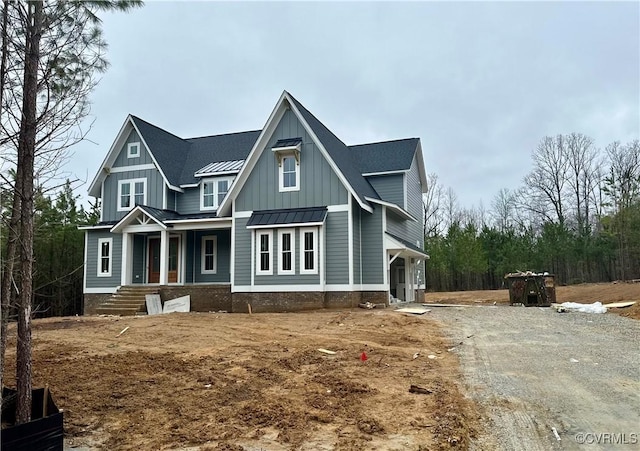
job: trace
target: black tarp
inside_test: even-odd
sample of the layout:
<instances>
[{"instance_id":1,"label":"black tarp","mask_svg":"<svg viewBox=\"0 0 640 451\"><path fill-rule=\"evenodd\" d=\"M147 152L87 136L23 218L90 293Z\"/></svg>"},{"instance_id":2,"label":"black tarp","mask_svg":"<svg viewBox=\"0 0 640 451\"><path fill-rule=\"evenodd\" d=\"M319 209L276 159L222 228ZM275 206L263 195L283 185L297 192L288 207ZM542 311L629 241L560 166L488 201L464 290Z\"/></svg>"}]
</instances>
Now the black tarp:
<instances>
[{"instance_id":1,"label":"black tarp","mask_svg":"<svg viewBox=\"0 0 640 451\"><path fill-rule=\"evenodd\" d=\"M32 390L32 404L31 421L25 424L3 428L0 432L1 451L62 451L64 435L63 424L63 414L57 407L48 390L46 400L47 416L43 418L43 403L45 392L44 388ZM3 391L2 424L15 424L16 402L16 391L5 387Z\"/></svg>"}]
</instances>

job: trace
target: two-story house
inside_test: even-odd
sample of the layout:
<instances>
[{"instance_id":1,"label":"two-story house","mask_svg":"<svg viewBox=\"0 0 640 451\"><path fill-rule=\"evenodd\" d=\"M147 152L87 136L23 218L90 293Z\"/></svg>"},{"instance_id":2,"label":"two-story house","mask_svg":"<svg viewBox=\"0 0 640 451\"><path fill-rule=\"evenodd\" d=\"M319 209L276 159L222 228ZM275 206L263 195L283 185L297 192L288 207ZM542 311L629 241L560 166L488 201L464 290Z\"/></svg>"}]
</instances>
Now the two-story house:
<instances>
[{"instance_id":1,"label":"two-story house","mask_svg":"<svg viewBox=\"0 0 640 451\"><path fill-rule=\"evenodd\" d=\"M427 189L421 144L418 138L347 146L285 90L262 130L184 139L131 115L127 117L89 189L89 195L101 199L101 223L85 228L84 313L92 313L122 287L151 286L165 299L189 293L193 310L220 310L246 312L250 303L253 311L288 311L323 307L354 306L362 302L389 303L390 295L404 301L420 300L424 284L424 267L422 194Z\"/></svg>"}]
</instances>

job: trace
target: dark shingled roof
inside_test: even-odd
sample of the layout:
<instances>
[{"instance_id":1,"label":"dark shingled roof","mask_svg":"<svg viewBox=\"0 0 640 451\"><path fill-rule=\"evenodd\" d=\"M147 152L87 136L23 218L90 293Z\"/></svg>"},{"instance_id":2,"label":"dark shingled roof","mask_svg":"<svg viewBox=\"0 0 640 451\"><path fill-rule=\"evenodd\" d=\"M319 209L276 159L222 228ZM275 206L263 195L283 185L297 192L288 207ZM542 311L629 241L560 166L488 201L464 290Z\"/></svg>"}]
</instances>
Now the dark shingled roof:
<instances>
[{"instance_id":1,"label":"dark shingled roof","mask_svg":"<svg viewBox=\"0 0 640 451\"><path fill-rule=\"evenodd\" d=\"M246 160L262 130L250 131L184 139L178 137L137 117L132 115L132 119L169 182L172 186L191 185L199 183L199 178L193 176L195 172L212 163ZM368 205L365 197L380 199L376 191L362 174L367 173L409 170L419 141L415 138L351 146L347 146L338 138L298 101L291 96L294 104L362 202ZM276 146L292 146L300 142L302 138L291 138L277 141Z\"/></svg>"},{"instance_id":2,"label":"dark shingled roof","mask_svg":"<svg viewBox=\"0 0 640 451\"><path fill-rule=\"evenodd\" d=\"M379 199L380 197L367 180L362 176L356 156L347 146L328 129L310 112L292 96L291 97L296 107L323 145L346 179L362 202L368 205L365 197Z\"/></svg>"},{"instance_id":3,"label":"dark shingled roof","mask_svg":"<svg viewBox=\"0 0 640 451\"><path fill-rule=\"evenodd\" d=\"M412 163L419 141L418 137L405 139L349 146L349 148L356 156L361 173L365 174L372 173L410 170Z\"/></svg>"},{"instance_id":4,"label":"dark shingled roof","mask_svg":"<svg viewBox=\"0 0 640 451\"><path fill-rule=\"evenodd\" d=\"M307 208L270 210L254 211L246 225L249 226L263 226L296 224L315 223L324 222L327 214L327 207L309 207Z\"/></svg>"},{"instance_id":5,"label":"dark shingled roof","mask_svg":"<svg viewBox=\"0 0 640 451\"><path fill-rule=\"evenodd\" d=\"M178 187L181 185L197 183L199 179L193 176L196 171L213 162L223 161L242 160L246 159L261 131L251 131L195 138L183 139L176 136L137 117L132 115L134 122L171 185Z\"/></svg>"},{"instance_id":6,"label":"dark shingled roof","mask_svg":"<svg viewBox=\"0 0 640 451\"><path fill-rule=\"evenodd\" d=\"M219 135L187 139L186 141L190 143L191 149L185 162L181 177L181 184L190 184L197 183L199 179L194 177L194 173L208 164L215 162L224 161L245 160L260 134L261 130L251 131Z\"/></svg>"}]
</instances>

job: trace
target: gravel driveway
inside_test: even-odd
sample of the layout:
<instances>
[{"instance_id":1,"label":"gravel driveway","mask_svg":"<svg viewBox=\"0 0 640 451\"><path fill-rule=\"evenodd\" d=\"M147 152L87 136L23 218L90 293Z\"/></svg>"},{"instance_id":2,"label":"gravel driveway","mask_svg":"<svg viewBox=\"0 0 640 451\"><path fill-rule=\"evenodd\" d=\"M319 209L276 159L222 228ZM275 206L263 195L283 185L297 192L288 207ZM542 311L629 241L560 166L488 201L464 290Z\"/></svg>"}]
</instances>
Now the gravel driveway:
<instances>
[{"instance_id":1,"label":"gravel driveway","mask_svg":"<svg viewBox=\"0 0 640 451\"><path fill-rule=\"evenodd\" d=\"M531 450L618 449L632 450L640 449L640 321L607 314L558 313L549 308L496 306L433 308L429 316L442 322L451 339L451 351L459 354L468 392L486 411L486 429L474 445L475 449ZM556 438L553 428L557 430L560 440Z\"/></svg>"}]
</instances>

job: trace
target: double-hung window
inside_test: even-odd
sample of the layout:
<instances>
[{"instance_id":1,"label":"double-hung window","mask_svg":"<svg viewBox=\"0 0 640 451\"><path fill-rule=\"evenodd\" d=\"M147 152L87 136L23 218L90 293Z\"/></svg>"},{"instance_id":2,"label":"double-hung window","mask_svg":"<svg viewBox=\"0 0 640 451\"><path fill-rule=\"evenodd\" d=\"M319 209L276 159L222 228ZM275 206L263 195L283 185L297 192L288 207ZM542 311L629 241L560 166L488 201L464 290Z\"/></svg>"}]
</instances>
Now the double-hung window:
<instances>
[{"instance_id":1,"label":"double-hung window","mask_svg":"<svg viewBox=\"0 0 640 451\"><path fill-rule=\"evenodd\" d=\"M201 273L204 274L215 274L217 271L217 236L203 236L202 239Z\"/></svg>"},{"instance_id":2,"label":"double-hung window","mask_svg":"<svg viewBox=\"0 0 640 451\"><path fill-rule=\"evenodd\" d=\"M300 228L300 274L318 274L318 228Z\"/></svg>"},{"instance_id":3,"label":"double-hung window","mask_svg":"<svg viewBox=\"0 0 640 451\"><path fill-rule=\"evenodd\" d=\"M146 205L146 179L133 179L129 180L122 180L118 181L118 204L117 211L129 211L136 205Z\"/></svg>"},{"instance_id":4,"label":"double-hung window","mask_svg":"<svg viewBox=\"0 0 640 451\"><path fill-rule=\"evenodd\" d=\"M272 258L273 242L272 244L273 235L272 231L256 231L256 275L273 275Z\"/></svg>"},{"instance_id":5,"label":"double-hung window","mask_svg":"<svg viewBox=\"0 0 640 451\"><path fill-rule=\"evenodd\" d=\"M295 274L295 237L293 229L280 229L278 232L278 275Z\"/></svg>"},{"instance_id":6,"label":"double-hung window","mask_svg":"<svg viewBox=\"0 0 640 451\"><path fill-rule=\"evenodd\" d=\"M204 180L201 184L201 210L210 210L217 209L228 192L231 180L227 178L223 179L218 179Z\"/></svg>"},{"instance_id":7,"label":"double-hung window","mask_svg":"<svg viewBox=\"0 0 640 451\"><path fill-rule=\"evenodd\" d=\"M98 250L97 273L97 277L111 277L112 269L112 252L113 242L112 238L102 238L98 240Z\"/></svg>"},{"instance_id":8,"label":"double-hung window","mask_svg":"<svg viewBox=\"0 0 640 451\"><path fill-rule=\"evenodd\" d=\"M299 190L299 165L294 155L288 155L282 157L280 169L280 191L294 191Z\"/></svg>"}]
</instances>

